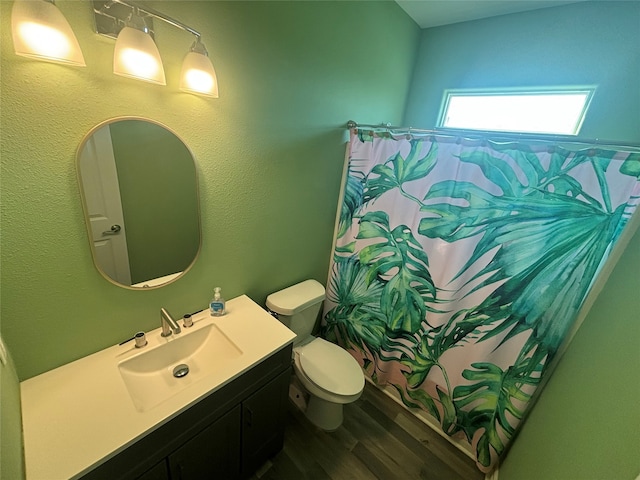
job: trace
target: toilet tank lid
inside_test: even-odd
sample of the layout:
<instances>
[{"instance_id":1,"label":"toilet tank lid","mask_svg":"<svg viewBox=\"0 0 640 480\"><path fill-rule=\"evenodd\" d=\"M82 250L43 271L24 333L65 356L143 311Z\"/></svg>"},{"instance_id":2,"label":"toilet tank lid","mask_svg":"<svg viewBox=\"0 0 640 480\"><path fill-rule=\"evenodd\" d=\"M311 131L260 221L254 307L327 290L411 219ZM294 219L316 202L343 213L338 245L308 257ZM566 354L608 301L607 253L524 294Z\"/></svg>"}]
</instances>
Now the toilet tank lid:
<instances>
[{"instance_id":1,"label":"toilet tank lid","mask_svg":"<svg viewBox=\"0 0 640 480\"><path fill-rule=\"evenodd\" d=\"M324 300L325 294L325 290L323 286L315 280L307 280L289 287L269 295L266 300L266 304L269 309L279 314L289 316L298 313L308 307Z\"/></svg>"}]
</instances>

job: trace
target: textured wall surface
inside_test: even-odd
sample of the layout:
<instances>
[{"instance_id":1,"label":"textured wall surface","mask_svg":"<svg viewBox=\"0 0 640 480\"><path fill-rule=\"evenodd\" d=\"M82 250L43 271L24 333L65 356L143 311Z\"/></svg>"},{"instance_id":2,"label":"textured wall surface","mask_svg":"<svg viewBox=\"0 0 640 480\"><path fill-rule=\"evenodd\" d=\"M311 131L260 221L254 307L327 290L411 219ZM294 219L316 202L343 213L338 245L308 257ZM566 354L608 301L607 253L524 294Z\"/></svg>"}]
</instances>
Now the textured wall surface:
<instances>
[{"instance_id":1,"label":"textured wall surface","mask_svg":"<svg viewBox=\"0 0 640 480\"><path fill-rule=\"evenodd\" d=\"M20 480L24 478L23 448L19 381L10 354L8 363L0 366L0 478L10 480Z\"/></svg>"},{"instance_id":2,"label":"textured wall surface","mask_svg":"<svg viewBox=\"0 0 640 480\"><path fill-rule=\"evenodd\" d=\"M610 140L640 141L640 91L637 80L640 76L640 42L638 26L640 19L640 2L595 1L584 2L423 30L419 55L407 103L405 123L418 127L429 128L435 126L440 110L444 90L448 89L583 85L596 85L597 89L580 133L582 138L598 138Z\"/></svg>"},{"instance_id":3,"label":"textured wall surface","mask_svg":"<svg viewBox=\"0 0 640 480\"><path fill-rule=\"evenodd\" d=\"M563 357L513 445L500 469L499 480L634 479L640 474L640 404L640 386L637 369L640 364L640 351L637 346L640 339L640 302L638 273L640 269L640 229L634 236Z\"/></svg>"},{"instance_id":4,"label":"textured wall surface","mask_svg":"<svg viewBox=\"0 0 640 480\"><path fill-rule=\"evenodd\" d=\"M77 35L88 66L77 68L30 60L14 55L10 35L10 1L0 3L2 74L1 82L2 239L2 333L13 354L19 378L24 379L122 341L137 331L159 327L159 309L163 306L177 316L206 307L214 286L220 285L227 299L246 293L260 303L271 292L310 277L325 283L344 156L344 124L351 118L360 122L401 121L419 38L419 27L393 2L152 2L153 7L201 31L220 80L220 98L214 100L179 92L178 80L182 59L193 40L190 34L163 24L156 24L157 41L165 66L167 86L158 86L112 75L113 40L95 35L89 2L57 1ZM75 153L85 134L102 121L124 115L152 118L172 129L189 145L198 165L203 241L200 257L190 272L174 284L152 291L130 291L111 285L93 268L76 177ZM357 47L353 39L366 39L366 48Z\"/></svg>"}]
</instances>

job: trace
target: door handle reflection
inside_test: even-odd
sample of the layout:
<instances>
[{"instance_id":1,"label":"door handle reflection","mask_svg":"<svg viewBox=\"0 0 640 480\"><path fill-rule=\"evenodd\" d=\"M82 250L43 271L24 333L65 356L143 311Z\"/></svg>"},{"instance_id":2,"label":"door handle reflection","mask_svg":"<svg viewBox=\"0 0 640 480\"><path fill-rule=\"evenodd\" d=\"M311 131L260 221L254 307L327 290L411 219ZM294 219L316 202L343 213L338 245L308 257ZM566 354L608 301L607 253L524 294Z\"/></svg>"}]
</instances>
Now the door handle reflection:
<instances>
[{"instance_id":1,"label":"door handle reflection","mask_svg":"<svg viewBox=\"0 0 640 480\"><path fill-rule=\"evenodd\" d=\"M121 226L116 224L111 226L110 230L102 232L102 235L113 235L118 234L121 230Z\"/></svg>"}]
</instances>

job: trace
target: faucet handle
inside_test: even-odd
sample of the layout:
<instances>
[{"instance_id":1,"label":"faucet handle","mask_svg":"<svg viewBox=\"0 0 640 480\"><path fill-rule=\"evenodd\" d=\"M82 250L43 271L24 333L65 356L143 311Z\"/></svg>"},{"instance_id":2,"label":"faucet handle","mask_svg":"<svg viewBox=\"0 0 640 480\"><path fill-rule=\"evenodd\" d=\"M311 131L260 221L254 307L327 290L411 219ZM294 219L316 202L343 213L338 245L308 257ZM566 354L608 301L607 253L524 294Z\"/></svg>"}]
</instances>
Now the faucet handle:
<instances>
[{"instance_id":1,"label":"faucet handle","mask_svg":"<svg viewBox=\"0 0 640 480\"><path fill-rule=\"evenodd\" d=\"M119 346L121 346L131 341L131 340L135 340L135 346L136 348L140 348L144 347L147 343L145 333L145 332L140 331L142 332L137 332L134 336L123 341L119 343Z\"/></svg>"},{"instance_id":2,"label":"faucet handle","mask_svg":"<svg viewBox=\"0 0 640 480\"><path fill-rule=\"evenodd\" d=\"M146 339L145 332L137 332L134 337L135 341L135 347L137 348L141 348L147 345L147 343L148 343Z\"/></svg>"},{"instance_id":3,"label":"faucet handle","mask_svg":"<svg viewBox=\"0 0 640 480\"><path fill-rule=\"evenodd\" d=\"M192 327L193 326L193 322L192 315L190 314L185 314L183 317L183 326L186 328Z\"/></svg>"}]
</instances>

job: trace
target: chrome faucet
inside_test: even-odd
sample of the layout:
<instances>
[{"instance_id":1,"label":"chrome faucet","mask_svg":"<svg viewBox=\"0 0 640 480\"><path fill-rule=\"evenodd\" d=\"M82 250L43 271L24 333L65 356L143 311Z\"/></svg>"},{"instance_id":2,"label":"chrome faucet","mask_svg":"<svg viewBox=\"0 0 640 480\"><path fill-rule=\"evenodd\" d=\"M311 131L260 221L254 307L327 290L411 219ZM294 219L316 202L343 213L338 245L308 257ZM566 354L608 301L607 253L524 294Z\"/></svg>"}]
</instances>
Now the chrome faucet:
<instances>
[{"instance_id":1,"label":"chrome faucet","mask_svg":"<svg viewBox=\"0 0 640 480\"><path fill-rule=\"evenodd\" d=\"M173 333L177 334L181 333L181 329L177 322L174 320L165 308L161 308L161 323L162 329L161 336L165 337L169 336Z\"/></svg>"}]
</instances>

